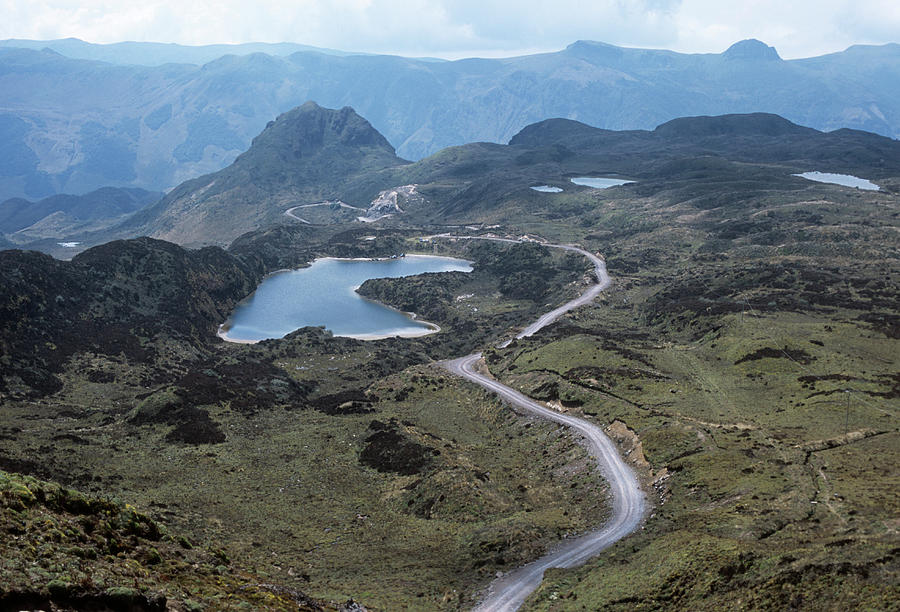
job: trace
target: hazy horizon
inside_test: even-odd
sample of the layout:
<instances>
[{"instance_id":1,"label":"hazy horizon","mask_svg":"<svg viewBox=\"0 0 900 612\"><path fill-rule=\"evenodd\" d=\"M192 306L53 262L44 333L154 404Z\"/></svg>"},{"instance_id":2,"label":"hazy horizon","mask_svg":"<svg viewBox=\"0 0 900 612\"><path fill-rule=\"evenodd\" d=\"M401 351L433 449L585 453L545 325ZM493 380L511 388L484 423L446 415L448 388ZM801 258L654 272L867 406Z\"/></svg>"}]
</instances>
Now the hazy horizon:
<instances>
[{"instance_id":1,"label":"hazy horizon","mask_svg":"<svg viewBox=\"0 0 900 612\"><path fill-rule=\"evenodd\" d=\"M23 0L3 0L5 20L0 26L0 39L52 40L74 38L97 44L124 42L160 42L193 46L252 43L292 43L352 52L450 59L473 57L504 57L557 51L577 40L600 41L622 47L671 50L683 53L720 53L739 40L755 38L775 47L784 59L796 59L841 51L855 44L881 45L899 41L900 3L876 0L783 3L767 0L739 6L708 0L642 0L626 3L619 0L601 0L587 7L573 0L561 0L552 6L538 1L481 0L311 0L292 6L273 0L263 0L251 6L236 0L201 0L188 6L168 0L149 0L138 5L122 5L111 0L50 0L37 4Z\"/></svg>"},{"instance_id":2,"label":"hazy horizon","mask_svg":"<svg viewBox=\"0 0 900 612\"><path fill-rule=\"evenodd\" d=\"M547 49L525 49L514 51L493 50L482 52L474 51L470 54L447 54L443 56L422 54L409 54L363 50L352 50L347 48L312 45L301 41L263 41L255 40L239 42L220 42L191 44L154 40L121 40L106 42L98 42L71 36L61 38L39 39L16 37L0 39L0 43L11 41L51 43L70 40L97 46L112 46L126 44L151 44L168 45L191 48L222 47L239 47L249 45L291 45L344 53L348 55L390 55L415 59L431 59L453 61L468 59L499 59L520 57L530 55L560 52L570 45L580 41L594 42L626 49L658 51L669 51L686 55L699 54L720 54L736 43L754 38L737 39L720 49L704 51L681 51L664 47L640 46L613 43L596 39L576 39L557 48ZM816 54L796 57L785 57L780 48L767 41L756 38L761 42L776 49L782 59L789 60L812 58L833 53L840 53L854 46L885 46L900 43L893 41L881 43L852 43L843 48Z\"/></svg>"}]
</instances>

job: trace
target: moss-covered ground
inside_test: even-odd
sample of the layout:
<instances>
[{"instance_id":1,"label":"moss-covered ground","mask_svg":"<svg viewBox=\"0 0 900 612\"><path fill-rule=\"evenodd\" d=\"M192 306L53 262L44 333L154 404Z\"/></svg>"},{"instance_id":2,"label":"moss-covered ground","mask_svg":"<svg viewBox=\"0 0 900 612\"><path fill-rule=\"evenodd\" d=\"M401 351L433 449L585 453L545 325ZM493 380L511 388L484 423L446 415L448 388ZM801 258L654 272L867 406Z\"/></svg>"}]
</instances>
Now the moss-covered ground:
<instances>
[{"instance_id":1,"label":"moss-covered ground","mask_svg":"<svg viewBox=\"0 0 900 612\"><path fill-rule=\"evenodd\" d=\"M160 356L156 363L142 363L122 355L78 352L57 375L61 389L55 395L5 401L0 457L3 467L59 480L93 494L116 495L203 548L222 549L257 581L310 592L325 601L346 601L350 596L374 609L455 609L472 604L476 593L495 573L536 557L559 539L601 523L605 512L605 485L571 435L556 426L514 415L495 399L450 376L432 360L472 350L478 342L492 342L580 291L586 269L535 245L464 244L444 247L422 244L418 250L440 249L487 263L471 274L430 275L378 288L390 296L430 294L430 300L405 306L441 323L444 332L419 339L391 339L369 342L339 338L314 328L253 346L222 343L197 348L160 339L144 339ZM499 263L508 251L509 266L521 268L524 281L532 280L541 290L505 296ZM33 576L32 588L42 592L57 575Z\"/></svg>"},{"instance_id":2,"label":"moss-covered ground","mask_svg":"<svg viewBox=\"0 0 900 612\"><path fill-rule=\"evenodd\" d=\"M186 259L184 280L160 273L187 257L167 248L163 265L134 266L157 247L146 242L118 268L100 269L121 245L95 254L80 286L61 265L46 266L40 299L29 294L26 276L3 304L7 315L28 311L2 338L19 352L0 355L5 383L0 426L0 468L58 481L98 497L117 497L191 543L192 551L222 550L247 579L336 601L353 597L375 610L468 608L496 573L541 553L557 539L601 523L604 516L604 485L575 440L555 426L516 416L494 399L443 372L434 361L481 349L494 376L559 409L583 414L607 427L643 478L653 506L643 528L578 570L553 570L525 608L546 610L615 609L891 609L898 602L898 425L900 261L896 230L900 210L896 177L882 180L889 189L871 193L797 180L790 168L698 157L635 168L636 183L607 190L573 189L556 166L509 163L509 174L453 176L453 160L444 155L428 163L449 164L446 175L414 177L428 201L404 217L349 231L289 226L243 236L226 255L205 250ZM320 255L377 256L400 251L453 253L477 261L476 272L366 283L363 293L441 324L442 333L417 339L360 342L309 329L252 347L217 343L213 318L257 275ZM523 236L580 244L605 255L613 284L595 303L504 349L490 349L541 313L577 294L589 281L586 263L530 245L507 246L420 236L449 232ZM45 594L54 580L83 581L65 561L53 561L63 546L46 550L58 570L28 574L29 550L12 553L17 584ZM159 272L171 289L188 283L206 305L184 327L177 316L196 300L186 293L176 307L151 309ZM528 184L565 184L562 194L538 194ZM116 321L116 327L85 325L85 313ZM59 324L97 336L54 335ZM149 545L138 540L126 554L137 561ZM85 311L67 306L87 286ZM574 160L567 170L587 173L593 168Z\"/></svg>"},{"instance_id":3,"label":"moss-covered ground","mask_svg":"<svg viewBox=\"0 0 900 612\"><path fill-rule=\"evenodd\" d=\"M300 590L278 587L229 557L223 549L196 545L191 539L171 531L132 506L117 500L88 496L36 478L0 471L0 599L0 608L7 610L38 609L48 610L99 609L196 611L206 609L229 610L335 610L341 605L307 598Z\"/></svg>"},{"instance_id":4,"label":"moss-covered ground","mask_svg":"<svg viewBox=\"0 0 900 612\"><path fill-rule=\"evenodd\" d=\"M892 609L900 602L898 550L900 435L900 348L897 331L898 251L892 228L899 210L896 196L813 186L800 193L765 193L706 210L658 196L596 194L598 224L618 227L605 235L596 225L584 239L606 253L613 284L593 306L581 309L533 337L485 354L494 376L534 396L637 435L645 461L637 457L655 505L643 529L576 571L552 570L526 610L660 609ZM635 233L622 232L628 221L641 224Z\"/></svg>"}]
</instances>

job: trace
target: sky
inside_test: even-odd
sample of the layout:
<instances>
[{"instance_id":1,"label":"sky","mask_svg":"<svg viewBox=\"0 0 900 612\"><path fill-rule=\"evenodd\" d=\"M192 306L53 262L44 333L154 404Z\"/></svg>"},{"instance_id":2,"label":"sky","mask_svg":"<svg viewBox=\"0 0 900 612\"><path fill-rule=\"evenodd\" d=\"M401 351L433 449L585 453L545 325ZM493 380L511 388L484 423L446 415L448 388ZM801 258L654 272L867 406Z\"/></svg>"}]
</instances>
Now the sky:
<instances>
[{"instance_id":1,"label":"sky","mask_svg":"<svg viewBox=\"0 0 900 612\"><path fill-rule=\"evenodd\" d=\"M52 39L71 37L102 44L127 40L200 44L254 42L291 42L350 51L448 58L507 56L558 50L579 39L595 40L628 47L663 48L687 53L723 51L735 41L754 37L776 47L783 59L809 57L842 50L853 44L881 44L900 41L900 0L139 0L0 0L0 38Z\"/></svg>"}]
</instances>

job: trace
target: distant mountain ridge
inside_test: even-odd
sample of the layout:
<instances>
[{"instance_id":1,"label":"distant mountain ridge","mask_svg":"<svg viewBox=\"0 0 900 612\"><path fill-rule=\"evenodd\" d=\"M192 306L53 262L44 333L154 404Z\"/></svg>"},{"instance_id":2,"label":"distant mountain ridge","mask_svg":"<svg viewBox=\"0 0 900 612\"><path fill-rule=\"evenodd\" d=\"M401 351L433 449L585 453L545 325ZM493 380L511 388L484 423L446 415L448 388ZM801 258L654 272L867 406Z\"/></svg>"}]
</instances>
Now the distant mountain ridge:
<instances>
[{"instance_id":1,"label":"distant mountain ridge","mask_svg":"<svg viewBox=\"0 0 900 612\"><path fill-rule=\"evenodd\" d=\"M22 48L36 50L48 49L70 58L101 61L115 64L149 66L159 66L169 63L205 64L225 55L249 55L255 53L261 53L283 57L297 52L308 51L340 56L354 55L354 53L294 43L246 43L240 44L182 45L172 43L138 42L131 41L106 44L97 44L70 37L65 39L45 40L10 39L0 40L0 48Z\"/></svg>"},{"instance_id":2,"label":"distant mountain ridge","mask_svg":"<svg viewBox=\"0 0 900 612\"><path fill-rule=\"evenodd\" d=\"M63 213L77 221L94 221L99 219L120 217L135 212L144 206L158 200L163 194L139 189L105 187L81 196L67 195L63 194L52 196L36 202L15 198L0 202L0 233L10 234L26 229L53 213Z\"/></svg>"},{"instance_id":3,"label":"distant mountain ridge","mask_svg":"<svg viewBox=\"0 0 900 612\"><path fill-rule=\"evenodd\" d=\"M119 65L66 57L51 50L0 47L0 199L15 197L41 198L54 193L82 193L107 185L164 190L194 177L221 169L235 159L272 118L312 98L326 107L352 106L393 144L401 157L417 160L448 146L477 141L505 142L527 125L552 117L568 118L605 129L650 129L680 116L765 112L778 114L798 124L826 131L847 127L900 137L900 45L854 46L843 52L799 60L781 60L776 50L758 41L741 41L720 54L684 54L661 50L633 49L580 40L560 52L501 59L470 59L442 62L378 55L337 56L304 49L285 56L257 53L223 56L203 64Z\"/></svg>"}]
</instances>

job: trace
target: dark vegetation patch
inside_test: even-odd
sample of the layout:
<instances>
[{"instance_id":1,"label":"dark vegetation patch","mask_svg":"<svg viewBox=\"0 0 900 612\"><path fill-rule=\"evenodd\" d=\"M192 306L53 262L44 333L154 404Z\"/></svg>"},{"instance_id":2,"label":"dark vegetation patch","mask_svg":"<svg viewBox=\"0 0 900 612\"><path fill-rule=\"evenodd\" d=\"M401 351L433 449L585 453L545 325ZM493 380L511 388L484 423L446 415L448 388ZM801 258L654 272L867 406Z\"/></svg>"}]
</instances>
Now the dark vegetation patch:
<instances>
[{"instance_id":1,"label":"dark vegetation patch","mask_svg":"<svg viewBox=\"0 0 900 612\"><path fill-rule=\"evenodd\" d=\"M40 462L30 459L23 459L8 456L4 454L0 454L0 470L38 477L39 478L48 478L52 477L52 470Z\"/></svg>"},{"instance_id":2,"label":"dark vegetation patch","mask_svg":"<svg viewBox=\"0 0 900 612\"><path fill-rule=\"evenodd\" d=\"M396 279L371 279L364 282L357 291L365 297L389 304L393 307L406 312L415 312L420 318L432 322L445 322L451 319L449 308L460 289L470 280L467 272L447 272L438 274L428 273L415 276Z\"/></svg>"},{"instance_id":3,"label":"dark vegetation patch","mask_svg":"<svg viewBox=\"0 0 900 612\"><path fill-rule=\"evenodd\" d=\"M89 382L98 383L110 383L115 381L115 374L111 372L107 372L100 370L92 370L87 373L86 377Z\"/></svg>"},{"instance_id":4,"label":"dark vegetation patch","mask_svg":"<svg viewBox=\"0 0 900 612\"><path fill-rule=\"evenodd\" d=\"M61 582L50 585L45 592L34 590L13 590L0 594L0 610L79 610L95 612L116 611L139 612L165 612L167 609L165 596L141 593L130 587L111 588L106 590L86 588Z\"/></svg>"},{"instance_id":5,"label":"dark vegetation patch","mask_svg":"<svg viewBox=\"0 0 900 612\"><path fill-rule=\"evenodd\" d=\"M892 339L900 339L900 315L896 314L882 312L878 313L869 312L863 313L857 318L871 325L873 329Z\"/></svg>"},{"instance_id":6,"label":"dark vegetation patch","mask_svg":"<svg viewBox=\"0 0 900 612\"><path fill-rule=\"evenodd\" d=\"M502 294L513 299L528 299L537 301L544 298L551 286L551 279L558 276L563 270L568 274L575 276L586 267L586 263L582 257L565 258L565 264L557 268L547 248L535 243L520 243L507 248L498 249L495 243L484 241L477 241L469 247L469 252L474 259L477 266L500 278L499 290Z\"/></svg>"},{"instance_id":7,"label":"dark vegetation patch","mask_svg":"<svg viewBox=\"0 0 900 612\"><path fill-rule=\"evenodd\" d=\"M892 338L900 325L900 318L894 312L900 292L895 282L883 278L883 274L874 266L858 263L852 270L806 260L792 262L752 261L737 267L723 267L719 265L697 265L667 283L640 307L651 325L667 321L677 329L708 325L701 320L728 313L831 312L840 309L862 311L858 318L869 323L878 331Z\"/></svg>"},{"instance_id":8,"label":"dark vegetation patch","mask_svg":"<svg viewBox=\"0 0 900 612\"><path fill-rule=\"evenodd\" d=\"M54 435L52 439L55 441L67 441L76 444L84 446L90 444L90 442L84 438L80 436L73 434L66 433L68 434L62 434Z\"/></svg>"},{"instance_id":9,"label":"dark vegetation patch","mask_svg":"<svg viewBox=\"0 0 900 612\"><path fill-rule=\"evenodd\" d=\"M762 348L747 354L735 361L735 365L746 362L758 360L766 358L773 358L777 359L786 358L804 365L809 364L816 359L811 355L802 349L792 349L786 346L780 349L769 347Z\"/></svg>"},{"instance_id":10,"label":"dark vegetation patch","mask_svg":"<svg viewBox=\"0 0 900 612\"><path fill-rule=\"evenodd\" d=\"M226 437L217 423L211 419L208 411L194 407L185 407L172 416L177 423L175 428L166 435L167 442L179 442L192 445L207 444L217 444L225 441Z\"/></svg>"},{"instance_id":11,"label":"dark vegetation patch","mask_svg":"<svg viewBox=\"0 0 900 612\"><path fill-rule=\"evenodd\" d=\"M627 378L636 380L645 379L657 381L668 380L672 378L658 371L631 367L607 367L585 366L579 366L569 370L564 373L564 377L571 380L575 380L594 379L600 381L608 379L623 378Z\"/></svg>"},{"instance_id":12,"label":"dark vegetation patch","mask_svg":"<svg viewBox=\"0 0 900 612\"><path fill-rule=\"evenodd\" d=\"M84 352L123 358L132 363L147 363L159 358L149 339L169 339L196 347L214 342L213 330L227 317L234 305L254 288L259 277L235 258L215 247L190 252L170 243L145 238L112 242L83 252L67 263L35 252L0 251L0 393L21 397L42 397L61 390L59 375L73 355ZM110 382L109 374L91 373L94 382Z\"/></svg>"},{"instance_id":13,"label":"dark vegetation patch","mask_svg":"<svg viewBox=\"0 0 900 612\"><path fill-rule=\"evenodd\" d=\"M394 419L386 423L374 420L368 425L371 433L365 440L366 445L360 454L359 460L361 464L375 469L380 472L392 472L402 475L409 475L421 473L430 467L434 461L434 457L440 454L438 450L419 443L409 436Z\"/></svg>"},{"instance_id":14,"label":"dark vegetation patch","mask_svg":"<svg viewBox=\"0 0 900 612\"><path fill-rule=\"evenodd\" d=\"M175 382L175 392L186 405L212 405L228 403L232 409L245 414L249 414L278 405L294 408L302 408L313 385L309 383L302 384L287 376L285 372L271 363L257 359L249 358L236 363L206 362L193 367Z\"/></svg>"}]
</instances>

